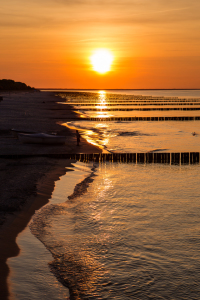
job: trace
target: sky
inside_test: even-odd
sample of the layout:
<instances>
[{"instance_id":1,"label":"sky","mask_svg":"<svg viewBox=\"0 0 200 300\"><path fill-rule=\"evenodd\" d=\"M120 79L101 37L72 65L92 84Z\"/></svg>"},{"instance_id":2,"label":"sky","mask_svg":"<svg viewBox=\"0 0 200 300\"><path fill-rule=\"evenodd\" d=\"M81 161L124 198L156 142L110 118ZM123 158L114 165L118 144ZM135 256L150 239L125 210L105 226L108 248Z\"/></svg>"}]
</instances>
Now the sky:
<instances>
[{"instance_id":1,"label":"sky","mask_svg":"<svg viewBox=\"0 0 200 300\"><path fill-rule=\"evenodd\" d=\"M37 88L114 89L195 88L200 88L200 0L77 0L4 0L0 7L0 79L12 79L16 81L20 81ZM101 74L94 70L90 58L98 48L109 50L113 55L113 60L110 71Z\"/></svg>"}]
</instances>

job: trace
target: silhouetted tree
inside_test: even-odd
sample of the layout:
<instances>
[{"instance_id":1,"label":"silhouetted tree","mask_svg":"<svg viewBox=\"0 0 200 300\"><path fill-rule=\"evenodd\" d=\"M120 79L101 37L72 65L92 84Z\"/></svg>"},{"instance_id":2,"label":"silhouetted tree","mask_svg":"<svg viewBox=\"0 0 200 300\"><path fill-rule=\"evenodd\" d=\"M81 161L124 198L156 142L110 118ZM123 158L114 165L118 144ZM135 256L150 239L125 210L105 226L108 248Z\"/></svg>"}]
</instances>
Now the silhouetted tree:
<instances>
[{"instance_id":1,"label":"silhouetted tree","mask_svg":"<svg viewBox=\"0 0 200 300\"><path fill-rule=\"evenodd\" d=\"M0 81L0 90L10 90L8 91L15 90L20 90L18 91L25 90L34 90L34 88L30 88L32 87L26 85L25 83L19 82L15 82L14 80L8 79L3 79L1 80Z\"/></svg>"}]
</instances>

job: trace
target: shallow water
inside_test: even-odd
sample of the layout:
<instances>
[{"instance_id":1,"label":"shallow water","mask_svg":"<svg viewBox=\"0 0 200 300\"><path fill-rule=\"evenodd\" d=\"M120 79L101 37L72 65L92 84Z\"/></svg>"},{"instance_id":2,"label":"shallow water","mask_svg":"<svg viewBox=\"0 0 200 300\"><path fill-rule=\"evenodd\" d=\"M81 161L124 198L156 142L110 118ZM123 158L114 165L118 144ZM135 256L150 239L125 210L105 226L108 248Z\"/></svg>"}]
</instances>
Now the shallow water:
<instances>
[{"instance_id":1,"label":"shallow water","mask_svg":"<svg viewBox=\"0 0 200 300\"><path fill-rule=\"evenodd\" d=\"M147 152L151 151L170 152L199 152L200 148L200 121L167 121L154 122L142 121L129 122L121 121L109 122L77 121L67 122L67 126L81 130L81 135L86 138L89 142L100 145L105 149L112 152L124 152L128 153L137 152ZM194 131L196 135L193 135Z\"/></svg>"},{"instance_id":2,"label":"shallow water","mask_svg":"<svg viewBox=\"0 0 200 300\"><path fill-rule=\"evenodd\" d=\"M33 235L27 226L17 237L16 241L20 249L20 254L16 257L12 257L8 259L8 264L11 271L9 278L10 295L9 299L13 300L27 300L29 299L34 300L45 299L54 300L69 299L69 292L56 278L50 271L49 264L53 259L51 254L37 238ZM72 168L68 168L68 171L65 176L62 176L60 180L55 183L55 189L53 193L53 197L50 199L50 203L58 203L66 196L73 193L75 185L81 183L87 175L91 173L91 168L78 162ZM60 189L60 184L62 181L62 189ZM40 213L41 209L37 212ZM41 208L45 210L45 207Z\"/></svg>"},{"instance_id":3,"label":"shallow water","mask_svg":"<svg viewBox=\"0 0 200 300\"><path fill-rule=\"evenodd\" d=\"M199 180L200 164L187 165L115 163L89 164L78 163L75 168L76 172L69 172L58 181L51 200L51 204L46 206L36 213L31 224L31 231L46 247L51 253L53 257L50 268L62 284L70 288L70 295L72 299L157 299L194 299L199 299L200 289L199 281L200 271L200 201ZM66 124L70 127L78 128L83 136L91 142L102 146L112 152L146 152L150 151L171 152L200 152L200 121L130 122L108 122L74 121ZM163 96L200 97L200 91L160 91L152 91L151 96ZM104 102L105 94L101 92L99 97ZM119 100L122 96L112 96ZM127 112L119 112L122 117ZM88 99L86 94L84 102Z\"/></svg>"},{"instance_id":4,"label":"shallow water","mask_svg":"<svg viewBox=\"0 0 200 300\"><path fill-rule=\"evenodd\" d=\"M162 96L169 97L179 97L184 98L184 97L188 98L189 97L200 97L200 90L118 90L120 89L112 90L114 89L110 90L108 89L103 91L107 92L105 93L114 94L132 95L136 95L149 96L149 95L153 96L164 97ZM82 90L71 90L67 89L65 90L61 89L63 90L47 90L45 91L64 92L70 92L68 91L77 92L75 91L80 92L80 91L87 92L91 92L95 93L99 91L100 90L86 90L88 89Z\"/></svg>"},{"instance_id":5,"label":"shallow water","mask_svg":"<svg viewBox=\"0 0 200 300\"><path fill-rule=\"evenodd\" d=\"M53 259L50 253L39 240L34 237L31 233L28 227L17 237L17 243L21 250L19 256L10 258L8 260L9 267L11 268L11 273L9 277L10 292L11 294L8 300L29 300L27 299L36 300L42 299L55 300L65 300L69 299L69 291L60 283L57 280L49 270L48 263Z\"/></svg>"},{"instance_id":6,"label":"shallow water","mask_svg":"<svg viewBox=\"0 0 200 300\"><path fill-rule=\"evenodd\" d=\"M79 129L83 137L90 143L103 147L106 151L113 152L147 152L151 151L170 152L199 152L200 146L200 120L184 121L124 121L123 118L130 117L183 117L200 116L200 111L192 110L173 110L178 107L181 108L187 107L187 103L193 104L192 108L196 105L199 100L194 98L200 91L190 91L191 98L185 99L184 105L171 106L169 111L164 111L154 110L170 107L166 104L172 101L179 104L182 98L168 97L174 91L162 91L162 102L155 97L153 91L147 96L139 96L107 94L105 91L99 91L99 93L93 94L80 94L76 95L76 93L70 94L60 94L63 100L67 103L78 103L83 105L92 102L94 107L96 101L109 109L102 111L95 111L89 110L90 106L85 106L86 110L81 110L81 106L77 106L78 111L82 116L98 118L104 118L106 121L87 121L85 120L68 122L64 125L75 129ZM150 105L145 106L153 109L149 111L109 111L110 108L115 108L116 101L121 101L121 103L134 100L144 108L142 101L148 101L149 104L155 103L159 104L155 106ZM174 90L175 95L182 96L186 94L189 95L189 91L179 91L179 94ZM122 119L121 121L108 121L106 119L110 117L117 117ZM107 106L108 103L112 105Z\"/></svg>"},{"instance_id":7,"label":"shallow water","mask_svg":"<svg viewBox=\"0 0 200 300\"><path fill-rule=\"evenodd\" d=\"M61 281L70 287L71 295L76 299L199 299L200 255L199 251L200 241L200 208L200 196L198 175L200 170L200 165L177 166L161 165L142 165L109 163L97 165L95 172L95 180L89 183L86 194L82 194L82 187L74 199L59 199L66 202L56 205L51 205L34 217L33 230L46 246L53 254L55 260L51 264L52 270L59 276ZM82 186L87 185L85 181Z\"/></svg>"}]
</instances>

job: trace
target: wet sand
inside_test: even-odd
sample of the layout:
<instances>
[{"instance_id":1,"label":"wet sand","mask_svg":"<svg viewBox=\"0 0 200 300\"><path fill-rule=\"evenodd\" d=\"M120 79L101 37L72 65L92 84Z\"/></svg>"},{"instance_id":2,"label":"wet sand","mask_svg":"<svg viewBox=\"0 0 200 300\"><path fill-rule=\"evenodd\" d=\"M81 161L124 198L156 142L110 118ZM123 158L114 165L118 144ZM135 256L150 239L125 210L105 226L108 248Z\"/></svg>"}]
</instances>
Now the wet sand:
<instances>
[{"instance_id":1,"label":"wet sand","mask_svg":"<svg viewBox=\"0 0 200 300\"><path fill-rule=\"evenodd\" d=\"M0 93L4 100L0 102L0 175L1 178L0 185L1 196L0 199L0 241L1 245L0 252L0 291L1 299L10 299L8 281L7 279L10 271L6 263L8 258L19 255L19 248L16 242L16 237L27 225L35 211L47 203L53 191L55 181L66 172L66 166L70 166L70 160L53 159L44 157L11 158L15 155L29 155L75 153L96 153L101 152L101 150L82 139L79 147L76 146L76 139L75 132L68 129L57 123L61 121L66 121L72 118L76 118L76 114L71 109L67 109L62 105L56 103L58 98L52 93L41 92L29 93ZM58 134L67 136L67 145L51 146L24 144L20 144L19 140L12 136L11 128L49 133L54 132Z\"/></svg>"}]
</instances>

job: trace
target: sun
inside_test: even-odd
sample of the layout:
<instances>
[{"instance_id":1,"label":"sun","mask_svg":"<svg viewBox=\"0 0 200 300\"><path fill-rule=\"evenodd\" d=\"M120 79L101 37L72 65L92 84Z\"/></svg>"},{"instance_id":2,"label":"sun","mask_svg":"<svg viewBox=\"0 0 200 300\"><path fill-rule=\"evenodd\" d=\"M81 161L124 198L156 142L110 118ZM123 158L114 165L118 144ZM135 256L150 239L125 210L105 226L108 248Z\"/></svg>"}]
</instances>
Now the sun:
<instances>
[{"instance_id":1,"label":"sun","mask_svg":"<svg viewBox=\"0 0 200 300\"><path fill-rule=\"evenodd\" d=\"M94 53L91 57L91 63L93 67L93 70L99 73L103 74L109 71L110 71L113 60L113 56L111 52L109 50L105 49L99 49L94 52Z\"/></svg>"}]
</instances>

